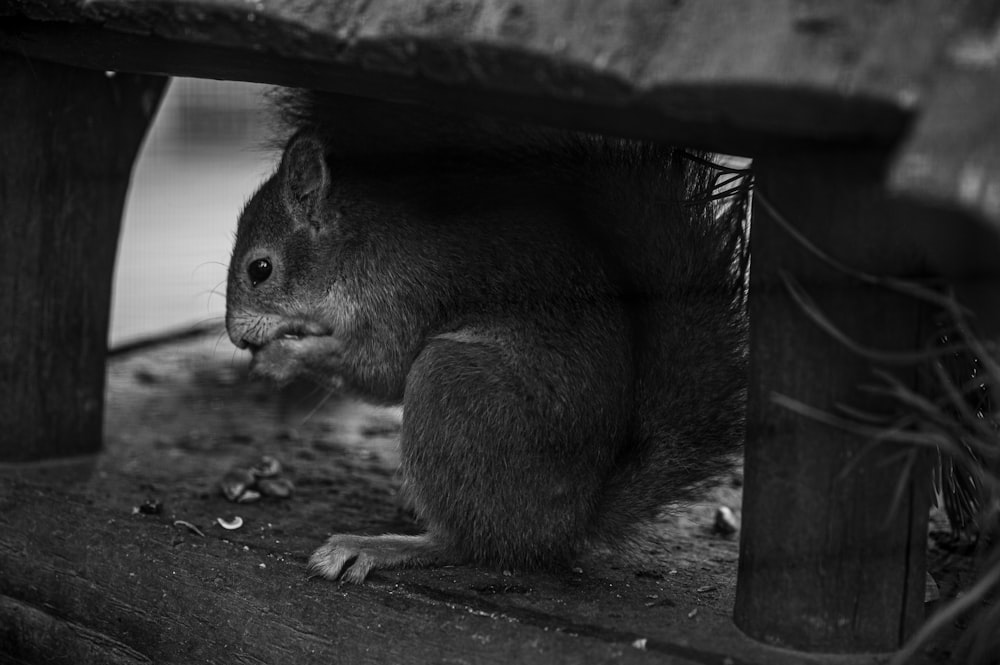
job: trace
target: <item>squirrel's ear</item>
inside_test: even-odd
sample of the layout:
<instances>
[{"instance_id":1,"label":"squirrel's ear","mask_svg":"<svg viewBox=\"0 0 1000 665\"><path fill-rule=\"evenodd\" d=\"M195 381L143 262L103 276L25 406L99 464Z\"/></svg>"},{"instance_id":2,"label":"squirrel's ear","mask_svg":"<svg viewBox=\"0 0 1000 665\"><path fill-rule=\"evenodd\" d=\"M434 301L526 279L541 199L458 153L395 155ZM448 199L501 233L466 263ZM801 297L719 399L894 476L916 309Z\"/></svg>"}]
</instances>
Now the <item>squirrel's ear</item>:
<instances>
[{"instance_id":1,"label":"squirrel's ear","mask_svg":"<svg viewBox=\"0 0 1000 665\"><path fill-rule=\"evenodd\" d=\"M322 144L318 137L310 134L300 133L292 138L284 152L279 170L282 195L285 204L291 212L302 215L311 220L318 206L327 195L330 185L330 175Z\"/></svg>"}]
</instances>

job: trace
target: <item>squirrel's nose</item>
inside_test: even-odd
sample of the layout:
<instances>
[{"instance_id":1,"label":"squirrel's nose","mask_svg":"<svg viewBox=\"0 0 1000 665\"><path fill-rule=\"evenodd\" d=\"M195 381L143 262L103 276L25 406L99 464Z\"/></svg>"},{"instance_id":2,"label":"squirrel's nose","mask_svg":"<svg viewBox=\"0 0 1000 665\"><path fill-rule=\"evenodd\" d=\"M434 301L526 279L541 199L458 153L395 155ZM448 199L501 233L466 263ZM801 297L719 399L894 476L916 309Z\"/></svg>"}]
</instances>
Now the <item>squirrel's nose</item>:
<instances>
[{"instance_id":1,"label":"squirrel's nose","mask_svg":"<svg viewBox=\"0 0 1000 665\"><path fill-rule=\"evenodd\" d=\"M247 317L236 314L231 310L227 312L226 323L226 329L231 342L239 349L244 350L257 351L261 346L258 339L253 334L253 327Z\"/></svg>"},{"instance_id":2,"label":"squirrel's nose","mask_svg":"<svg viewBox=\"0 0 1000 665\"><path fill-rule=\"evenodd\" d=\"M261 345L252 341L247 337L231 337L233 344L238 348L242 350L248 350L252 352L255 352L261 348Z\"/></svg>"}]
</instances>

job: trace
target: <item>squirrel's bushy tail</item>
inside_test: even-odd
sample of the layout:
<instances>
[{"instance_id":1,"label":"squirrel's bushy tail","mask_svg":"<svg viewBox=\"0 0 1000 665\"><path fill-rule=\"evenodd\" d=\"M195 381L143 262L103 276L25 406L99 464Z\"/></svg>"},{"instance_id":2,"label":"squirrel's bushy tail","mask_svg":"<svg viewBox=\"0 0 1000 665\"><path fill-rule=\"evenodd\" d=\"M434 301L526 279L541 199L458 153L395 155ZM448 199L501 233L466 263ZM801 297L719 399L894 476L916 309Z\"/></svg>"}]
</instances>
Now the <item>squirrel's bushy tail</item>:
<instances>
[{"instance_id":1,"label":"squirrel's bushy tail","mask_svg":"<svg viewBox=\"0 0 1000 665\"><path fill-rule=\"evenodd\" d=\"M611 191L595 189L607 216L621 210L632 216L616 224L617 255L635 257L635 261L622 267L633 292L628 300L634 328L635 396L634 431L607 483L591 538L592 545L622 552L637 552L636 541L644 539L641 525L655 519L667 503L688 500L730 468L744 436L747 344L746 293L749 262L748 213L751 182L748 168L731 168L710 162L705 156L655 144L599 139L593 169L609 169L616 177L602 179L614 187Z\"/></svg>"}]
</instances>

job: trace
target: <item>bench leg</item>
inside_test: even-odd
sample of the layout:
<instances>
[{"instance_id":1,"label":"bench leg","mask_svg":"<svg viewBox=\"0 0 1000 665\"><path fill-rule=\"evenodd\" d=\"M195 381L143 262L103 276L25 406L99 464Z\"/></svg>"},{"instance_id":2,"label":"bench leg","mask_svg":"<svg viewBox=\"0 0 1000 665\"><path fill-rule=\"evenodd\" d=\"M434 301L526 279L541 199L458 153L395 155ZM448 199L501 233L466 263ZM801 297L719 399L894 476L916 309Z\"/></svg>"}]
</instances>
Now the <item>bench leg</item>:
<instances>
[{"instance_id":1,"label":"bench leg","mask_svg":"<svg viewBox=\"0 0 1000 665\"><path fill-rule=\"evenodd\" d=\"M747 635L768 643L808 651L833 652L894 651L923 619L926 535L930 488L926 456L920 457L908 480L899 447L870 447L866 438L797 414L771 400L776 392L830 413L845 403L869 412L891 413L891 406L857 389L860 385L877 383L870 361L851 351L810 320L785 289L782 271L800 283L830 320L857 342L883 350L911 351L930 331L922 326L926 307L912 299L876 287L864 286L823 263L785 232L758 199L751 232L750 365L743 527L734 621ZM933 224L920 230L883 195L881 157L855 153L828 155L813 153L755 161L757 189L779 212L816 245L848 266L880 275L913 276L924 267L922 258ZM905 367L894 371L912 386L918 378L914 369ZM901 482L901 499L893 512L894 497Z\"/></svg>"},{"instance_id":2,"label":"bench leg","mask_svg":"<svg viewBox=\"0 0 1000 665\"><path fill-rule=\"evenodd\" d=\"M134 159L168 81L163 77L105 73L62 66L0 52L0 217L0 310L5 318L0 331L0 461L16 462L97 452L101 444L106 350L112 276L120 221Z\"/></svg>"}]
</instances>

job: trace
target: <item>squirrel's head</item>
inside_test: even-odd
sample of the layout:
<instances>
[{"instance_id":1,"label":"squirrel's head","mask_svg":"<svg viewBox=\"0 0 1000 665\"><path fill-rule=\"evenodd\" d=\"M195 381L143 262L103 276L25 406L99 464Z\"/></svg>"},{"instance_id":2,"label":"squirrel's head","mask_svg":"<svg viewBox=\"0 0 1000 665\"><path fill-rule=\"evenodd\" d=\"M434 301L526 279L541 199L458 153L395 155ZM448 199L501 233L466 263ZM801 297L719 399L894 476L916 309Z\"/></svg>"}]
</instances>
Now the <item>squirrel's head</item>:
<instances>
[{"instance_id":1,"label":"squirrel's head","mask_svg":"<svg viewBox=\"0 0 1000 665\"><path fill-rule=\"evenodd\" d=\"M236 240L228 272L226 323L229 337L236 346L257 353L267 347L326 344L337 336L351 316L352 306L336 284L336 252L341 243L338 237L337 210L331 196L331 174L322 142L315 136L301 133L291 139L277 170L250 199L239 218ZM266 368L258 373L274 375L279 380L287 377Z\"/></svg>"}]
</instances>

